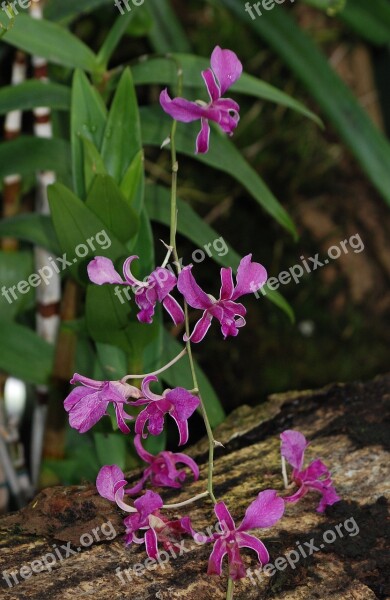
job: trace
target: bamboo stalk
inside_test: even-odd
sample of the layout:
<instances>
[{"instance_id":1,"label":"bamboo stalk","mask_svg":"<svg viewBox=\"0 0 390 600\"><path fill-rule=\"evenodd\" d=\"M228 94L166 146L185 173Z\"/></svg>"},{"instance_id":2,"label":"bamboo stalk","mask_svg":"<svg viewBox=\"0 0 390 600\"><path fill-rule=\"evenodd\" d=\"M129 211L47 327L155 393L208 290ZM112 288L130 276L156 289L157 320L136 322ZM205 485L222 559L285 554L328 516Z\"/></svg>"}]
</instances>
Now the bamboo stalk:
<instances>
[{"instance_id":1,"label":"bamboo stalk","mask_svg":"<svg viewBox=\"0 0 390 600\"><path fill-rule=\"evenodd\" d=\"M37 301L36 328L39 335L53 345L56 343L60 320L61 281L58 273L52 270L52 275L47 285L37 287ZM34 409L33 420L31 458L32 478L35 486L38 482L41 460L44 433L49 397L49 386L37 386L37 402ZM37 172L37 192L35 209L37 213L44 215L50 214L47 192L47 187L56 181L56 174L52 171ZM38 107L33 110L34 118L34 132L37 137L44 138L52 138L52 130L51 113L49 107ZM48 81L48 65L46 59L38 56L33 56L32 61L35 79L42 81ZM37 270L49 264L50 254L43 248L35 247L35 262ZM31 17L37 19L43 19L42 5L39 1L32 3L30 10Z\"/></svg>"}]
</instances>

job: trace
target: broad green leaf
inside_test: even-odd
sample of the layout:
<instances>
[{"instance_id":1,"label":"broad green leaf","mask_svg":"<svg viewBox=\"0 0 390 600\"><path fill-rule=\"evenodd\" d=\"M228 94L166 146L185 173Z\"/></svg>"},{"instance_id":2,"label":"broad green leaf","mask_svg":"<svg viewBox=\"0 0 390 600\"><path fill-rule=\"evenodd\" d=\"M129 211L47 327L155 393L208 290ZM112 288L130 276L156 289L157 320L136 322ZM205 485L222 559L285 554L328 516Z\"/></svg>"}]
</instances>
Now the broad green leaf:
<instances>
[{"instance_id":1,"label":"broad green leaf","mask_svg":"<svg viewBox=\"0 0 390 600\"><path fill-rule=\"evenodd\" d=\"M144 199L144 155L143 150L140 150L131 163L124 176L120 185L120 189L126 198L127 202L135 209L139 215L142 211Z\"/></svg>"},{"instance_id":2,"label":"broad green leaf","mask_svg":"<svg viewBox=\"0 0 390 600\"><path fill-rule=\"evenodd\" d=\"M95 145L88 139L81 136L80 137L83 146L84 168L85 187L86 195L88 195L96 175L107 175L107 172L101 156Z\"/></svg>"},{"instance_id":3,"label":"broad green leaf","mask_svg":"<svg viewBox=\"0 0 390 600\"><path fill-rule=\"evenodd\" d=\"M242 156L240 152L229 139L214 128L211 134L210 148L207 154L195 154L195 140L200 124L179 124L176 136L176 144L178 151L194 158L207 165L224 172L235 178L250 192L252 196L262 207L268 213L281 225L291 232L293 236L297 236L295 226L287 213L263 181ZM142 128L144 143L160 147L162 142L170 132L170 120L159 109L151 108L141 108Z\"/></svg>"},{"instance_id":4,"label":"broad green leaf","mask_svg":"<svg viewBox=\"0 0 390 600\"><path fill-rule=\"evenodd\" d=\"M135 13L134 18L129 25L127 29L128 35L132 37L142 37L148 35L151 31L154 25L154 20L147 7L144 5L139 7Z\"/></svg>"},{"instance_id":5,"label":"broad green leaf","mask_svg":"<svg viewBox=\"0 0 390 600\"><path fill-rule=\"evenodd\" d=\"M126 69L122 75L110 109L101 148L101 153L108 172L118 184L120 184L129 166L142 147L138 105L131 73L130 69Z\"/></svg>"},{"instance_id":6,"label":"broad green leaf","mask_svg":"<svg viewBox=\"0 0 390 600\"><path fill-rule=\"evenodd\" d=\"M44 6L44 14L46 19L54 21L63 21L67 22L74 19L79 18L81 14L88 13L99 7L106 5L112 6L112 0L81 0L65 0L51 0Z\"/></svg>"},{"instance_id":7,"label":"broad green leaf","mask_svg":"<svg viewBox=\"0 0 390 600\"><path fill-rule=\"evenodd\" d=\"M135 85L142 85L155 83L177 87L178 77L177 71L179 67L183 72L183 83L186 88L194 88L197 92L200 87L204 88L205 99L209 98L200 73L211 65L209 60L197 56L177 53L172 55L172 59L166 58L151 58L136 65L132 68ZM273 102L294 110L320 124L321 120L300 102L269 84L244 72L241 77L229 90L229 95L238 93Z\"/></svg>"},{"instance_id":8,"label":"broad green leaf","mask_svg":"<svg viewBox=\"0 0 390 600\"><path fill-rule=\"evenodd\" d=\"M0 179L16 173L24 177L41 170L51 170L55 172L66 181L69 181L70 175L70 150L69 145L66 141L59 139L50 139L38 138L31 136L20 136L18 139L0 143Z\"/></svg>"},{"instance_id":9,"label":"broad green leaf","mask_svg":"<svg viewBox=\"0 0 390 600\"><path fill-rule=\"evenodd\" d=\"M40 337L34 332L27 327L2 319L0 321L0 369L15 377L20 378L26 382L39 385L48 383L51 375L54 347Z\"/></svg>"},{"instance_id":10,"label":"broad green leaf","mask_svg":"<svg viewBox=\"0 0 390 600\"><path fill-rule=\"evenodd\" d=\"M37 282L33 279L34 287L28 282L28 277L34 273L34 265L32 253L28 251L8 252L4 251L0 251L0 280L1 284L0 311L2 318L7 318L12 319L16 314L24 311L29 305L33 305L34 299L34 288Z\"/></svg>"},{"instance_id":11,"label":"broad green leaf","mask_svg":"<svg viewBox=\"0 0 390 600\"><path fill-rule=\"evenodd\" d=\"M11 237L28 242L44 248L57 255L60 253L58 242L50 217L31 213L8 218L0 221L0 237Z\"/></svg>"},{"instance_id":12,"label":"broad green leaf","mask_svg":"<svg viewBox=\"0 0 390 600\"><path fill-rule=\"evenodd\" d=\"M0 114L4 115L13 110L21 110L26 111L38 107L45 106L52 109L69 111L70 107L70 92L69 88L63 85L55 83L30 80L14 86L6 86L0 89Z\"/></svg>"},{"instance_id":13,"label":"broad green leaf","mask_svg":"<svg viewBox=\"0 0 390 600\"><path fill-rule=\"evenodd\" d=\"M113 54L120 42L123 36L125 35L129 25L133 18L136 12L132 10L124 15L119 15L109 32L98 54L97 59L100 64L105 70Z\"/></svg>"},{"instance_id":14,"label":"broad green leaf","mask_svg":"<svg viewBox=\"0 0 390 600\"><path fill-rule=\"evenodd\" d=\"M69 267L74 277L84 282L88 281L86 273L86 265L94 256L99 255L115 260L127 255L127 250L108 229L98 217L78 198L68 189L60 184L54 184L48 191L52 220L62 250L66 255L67 260L73 264Z\"/></svg>"},{"instance_id":15,"label":"broad green leaf","mask_svg":"<svg viewBox=\"0 0 390 600\"><path fill-rule=\"evenodd\" d=\"M196 372L201 393L211 425L213 428L220 424L225 418L225 414L222 406L214 390L207 377L199 366L195 365ZM193 389L193 383L187 355L159 376L172 388L179 386L189 389ZM183 344L181 344L166 331L164 331L164 360L167 362L177 356L183 348Z\"/></svg>"},{"instance_id":16,"label":"broad green leaf","mask_svg":"<svg viewBox=\"0 0 390 600\"><path fill-rule=\"evenodd\" d=\"M83 138L87 139L95 145L97 149L100 149L106 124L107 116L107 111L101 98L82 71L78 70L74 73L72 92L71 131L72 155L72 163L74 187L76 194L84 200L86 193L84 182L84 171Z\"/></svg>"},{"instance_id":17,"label":"broad green leaf","mask_svg":"<svg viewBox=\"0 0 390 600\"><path fill-rule=\"evenodd\" d=\"M86 307L86 321L89 334L95 342L99 342L105 344L111 344L123 350L126 354L130 354L133 349L133 342L131 334L128 328L130 313L135 308L131 303L133 296L132 290L128 286L101 285L103 286L91 285L87 286Z\"/></svg>"},{"instance_id":18,"label":"broad green leaf","mask_svg":"<svg viewBox=\"0 0 390 600\"><path fill-rule=\"evenodd\" d=\"M139 228L139 219L137 213L129 205L118 187L110 176L98 174L95 178L87 198L86 205L94 214L98 216L107 229L115 235L117 239L123 243L130 241L137 233Z\"/></svg>"},{"instance_id":19,"label":"broad green leaf","mask_svg":"<svg viewBox=\"0 0 390 600\"><path fill-rule=\"evenodd\" d=\"M80 68L90 72L95 72L99 70L99 66L95 55L81 40L74 36L71 32L57 24L44 20L38 20L33 18L26 14L21 13L16 18L13 26L4 37L4 41L28 53L46 58L49 62L73 68Z\"/></svg>"},{"instance_id":20,"label":"broad green leaf","mask_svg":"<svg viewBox=\"0 0 390 600\"><path fill-rule=\"evenodd\" d=\"M235 251L219 234L219 233L202 220L189 204L177 198L178 214L178 232L194 243L201 249L208 247L212 258L217 263L225 267L231 267L235 273L241 258ZM168 189L155 185L148 185L146 188L146 208L151 219L170 227L170 193ZM295 322L294 313L290 305L280 293L267 288L267 292L266 297L285 312L289 318L291 322ZM206 257L208 252L204 250Z\"/></svg>"},{"instance_id":21,"label":"broad green leaf","mask_svg":"<svg viewBox=\"0 0 390 600\"><path fill-rule=\"evenodd\" d=\"M370 3L365 0L348 0L344 9L339 16L345 23L365 39L374 44L379 45L388 45L390 41L390 5L388 0L370 0Z\"/></svg>"},{"instance_id":22,"label":"broad green leaf","mask_svg":"<svg viewBox=\"0 0 390 600\"><path fill-rule=\"evenodd\" d=\"M103 433L93 432L93 436L100 467L114 464L123 470L126 468L127 440L125 436L114 433Z\"/></svg>"},{"instance_id":23,"label":"broad green leaf","mask_svg":"<svg viewBox=\"0 0 390 600\"><path fill-rule=\"evenodd\" d=\"M98 357L107 379L114 380L122 379L127 373L127 357L125 352L119 348L111 344L101 343L97 342L96 346Z\"/></svg>"},{"instance_id":24,"label":"broad green leaf","mask_svg":"<svg viewBox=\"0 0 390 600\"><path fill-rule=\"evenodd\" d=\"M260 18L252 21L245 12L241 0L221 0L222 4L232 10L237 17L247 23L278 53L311 93L357 159L366 173L388 204L390 204L390 144L378 130L352 93L331 67L327 59L307 34L302 31L286 10L281 7L277 10L269 11Z\"/></svg>"},{"instance_id":25,"label":"broad green leaf","mask_svg":"<svg viewBox=\"0 0 390 600\"><path fill-rule=\"evenodd\" d=\"M160 53L171 52L190 52L191 49L186 35L169 1L167 0L148 0L148 7L154 19L154 26L149 35L149 38L155 50Z\"/></svg>"}]
</instances>

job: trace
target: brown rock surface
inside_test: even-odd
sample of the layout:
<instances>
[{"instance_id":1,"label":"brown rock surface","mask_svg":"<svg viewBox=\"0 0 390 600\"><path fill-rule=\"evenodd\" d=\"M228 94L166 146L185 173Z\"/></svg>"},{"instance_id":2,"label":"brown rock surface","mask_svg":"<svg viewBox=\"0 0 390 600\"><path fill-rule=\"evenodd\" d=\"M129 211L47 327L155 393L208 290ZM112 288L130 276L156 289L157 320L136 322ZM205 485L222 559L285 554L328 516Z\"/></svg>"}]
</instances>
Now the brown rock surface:
<instances>
[{"instance_id":1,"label":"brown rock surface","mask_svg":"<svg viewBox=\"0 0 390 600\"><path fill-rule=\"evenodd\" d=\"M325 515L316 514L317 496L309 494L296 506L288 506L284 518L274 527L261 534L270 552L272 562L300 545L309 552L305 542L324 547L297 562L293 570L290 566L271 577L247 578L236 585L234 598L241 600L276 598L283 600L364 600L388 598L390 593L386 583L390 569L385 550L389 538L386 528L388 516L387 503L389 488L389 432L386 422L386 410L390 397L390 374L367 383L336 384L317 391L293 392L270 397L267 403L253 409L245 406L235 411L214 435L225 447L217 449L215 465L215 490L217 498L224 499L239 523L247 506L262 489L273 487L283 492L280 472L279 433L288 427L300 430L313 441L307 452L307 460L319 456L330 466L337 489L343 500L327 510ZM0 580L0 598L6 600L67 600L90 597L96 600L145 599L174 600L178 599L216 600L225 598L226 579L206 576L207 560L211 548L188 539L185 546L188 551L158 568L147 570L139 577L132 569L130 582L123 570L145 561L146 555L142 547L126 549L123 543L122 514L113 505L98 496L93 486L45 489L26 509L0 519L0 574L15 572L45 555L60 550L63 560L58 559L51 570L32 574L25 580L17 573L18 585L8 576L14 587L8 587L4 578ZM178 502L205 489L206 467L206 446L203 440L190 451L201 466L201 477L197 483L188 483L180 493L173 491L163 492L166 503ZM210 503L205 501L192 505L190 511L195 529L201 531L216 524ZM100 534L103 540L79 551L81 537L110 520L117 536L110 541ZM256 569L253 552L244 551L247 568ZM346 530L346 520L350 532L354 533L353 523L357 523L359 534L351 536ZM116 574L117 568L121 569L124 584ZM73 550L65 560L67 546ZM336 525L344 536L337 535ZM172 516L180 516L179 512L172 511Z\"/></svg>"}]
</instances>

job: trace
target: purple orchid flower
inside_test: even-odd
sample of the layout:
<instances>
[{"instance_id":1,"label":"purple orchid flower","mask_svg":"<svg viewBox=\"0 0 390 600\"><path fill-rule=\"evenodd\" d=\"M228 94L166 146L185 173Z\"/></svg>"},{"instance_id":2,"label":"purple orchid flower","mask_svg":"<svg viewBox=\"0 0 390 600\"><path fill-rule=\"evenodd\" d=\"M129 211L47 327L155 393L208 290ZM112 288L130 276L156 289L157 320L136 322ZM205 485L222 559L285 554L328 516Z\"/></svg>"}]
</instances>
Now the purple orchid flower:
<instances>
[{"instance_id":1,"label":"purple orchid flower","mask_svg":"<svg viewBox=\"0 0 390 600\"><path fill-rule=\"evenodd\" d=\"M341 499L338 495L333 485L329 470L321 460L317 459L311 462L307 468L303 469L304 456L305 450L309 444L303 434L297 431L291 430L287 430L280 434L281 442L281 454L293 468L292 475L292 479L295 484L299 486L298 491L292 495L284 498L285 502L291 503L295 503L303 497L311 490L317 490L322 496L320 502L316 510L321 513L325 512L326 507L332 505Z\"/></svg>"},{"instance_id":2,"label":"purple orchid flower","mask_svg":"<svg viewBox=\"0 0 390 600\"><path fill-rule=\"evenodd\" d=\"M141 281L134 277L130 269L133 260L138 259L138 256L133 255L126 259L123 267L124 281L115 269L111 260L107 258L99 256L94 258L88 265L87 269L89 278L92 282L99 285L108 284L116 284L130 286L132 287L135 295L135 301L140 310L137 316L138 320L143 323L152 323L154 313L157 302L161 303L169 314L176 326L184 321L184 312L178 303L170 293L176 285L176 276L172 273L167 268L161 267L156 268L146 279L146 281Z\"/></svg>"},{"instance_id":3,"label":"purple orchid flower","mask_svg":"<svg viewBox=\"0 0 390 600\"><path fill-rule=\"evenodd\" d=\"M229 576L234 580L246 577L246 571L240 553L241 548L249 548L255 551L261 566L269 562L269 554L264 544L256 537L246 532L256 528L266 528L275 524L283 515L285 507L283 499L277 496L276 490L266 490L259 493L255 501L250 504L239 527L237 528L231 515L224 502L217 503L214 508L222 533L215 533L206 541L215 541L209 560L208 569L208 575L221 575L224 557L227 553L229 565Z\"/></svg>"},{"instance_id":4,"label":"purple orchid flower","mask_svg":"<svg viewBox=\"0 0 390 600\"><path fill-rule=\"evenodd\" d=\"M132 543L141 544L145 543L147 553L150 558L157 559L159 554L158 547L158 543L161 542L166 550L177 545L183 533L192 534L191 522L189 517L184 517L180 519L171 521L167 519L160 514L159 510L163 505L163 501L159 495L151 491L147 491L143 496L134 501L134 505L138 512L129 515L125 518L124 522L126 529L125 542L127 546ZM141 538L135 534L139 529L145 532Z\"/></svg>"},{"instance_id":5,"label":"purple orchid flower","mask_svg":"<svg viewBox=\"0 0 390 600\"><path fill-rule=\"evenodd\" d=\"M189 339L195 343L202 341L208 330L214 317L219 320L224 338L228 336L237 336L239 328L245 325L246 308L241 304L235 301L243 295L255 292L266 282L267 272L261 264L255 262L251 262L252 254L248 254L240 262L237 272L237 283L234 288L231 268L221 268L221 284L220 295L218 300L204 292L197 284L191 272L192 265L183 268L178 278L177 287L191 307L203 310L203 315L196 325Z\"/></svg>"},{"instance_id":6,"label":"purple orchid flower","mask_svg":"<svg viewBox=\"0 0 390 600\"><path fill-rule=\"evenodd\" d=\"M223 50L217 45L211 56L211 67L201 73L211 100L208 104L201 101L192 102L180 97L171 99L166 89L161 92L160 103L164 111L176 120L186 123L201 119L201 129L196 141L196 153L206 153L209 148L210 126L208 121L215 121L226 134L232 135L239 121L239 104L228 98L222 98L223 94L239 79L242 73L242 65L235 53L230 50Z\"/></svg>"},{"instance_id":7,"label":"purple orchid flower","mask_svg":"<svg viewBox=\"0 0 390 600\"><path fill-rule=\"evenodd\" d=\"M114 405L118 426L123 433L129 433L129 429L125 421L135 418L124 412L124 405L129 404L128 398L138 398L142 395L139 389L129 384L118 381L99 381L91 379L75 373L69 383L74 384L78 382L83 385L73 389L64 401L64 408L69 414L69 422L71 427L77 430L81 433L84 433L93 427L101 418L107 414L107 407L111 401Z\"/></svg>"},{"instance_id":8,"label":"purple orchid flower","mask_svg":"<svg viewBox=\"0 0 390 600\"><path fill-rule=\"evenodd\" d=\"M144 429L147 422L150 435L158 435L162 432L164 425L164 415L169 414L176 422L179 432L179 445L185 444L188 440L188 419L194 412L201 402L198 397L194 396L188 391L180 387L165 390L162 395L155 394L150 390L149 385L152 381L158 381L157 377L153 375L146 376L142 383L142 395L140 399L132 402L132 406L138 406L147 405L137 417L135 427L135 434L141 434L145 439Z\"/></svg>"},{"instance_id":9,"label":"purple orchid flower","mask_svg":"<svg viewBox=\"0 0 390 600\"><path fill-rule=\"evenodd\" d=\"M127 512L136 512L137 509L129 505L124 502L125 487L127 483L125 476L121 469L115 465L106 465L101 468L96 479L96 487L99 494L103 497L117 504L121 508Z\"/></svg>"},{"instance_id":10,"label":"purple orchid flower","mask_svg":"<svg viewBox=\"0 0 390 600\"><path fill-rule=\"evenodd\" d=\"M140 435L136 435L134 439L134 443L137 453L144 461L150 465L145 469L141 479L135 486L125 492L128 494L137 494L142 490L146 481L150 479L152 485L156 487L163 487L180 488L187 477L184 469L179 470L175 467L177 463L182 463L188 466L192 472L196 481L199 477L199 468L193 459L183 453L173 453L169 451L162 451L156 456L152 455L143 448Z\"/></svg>"}]
</instances>

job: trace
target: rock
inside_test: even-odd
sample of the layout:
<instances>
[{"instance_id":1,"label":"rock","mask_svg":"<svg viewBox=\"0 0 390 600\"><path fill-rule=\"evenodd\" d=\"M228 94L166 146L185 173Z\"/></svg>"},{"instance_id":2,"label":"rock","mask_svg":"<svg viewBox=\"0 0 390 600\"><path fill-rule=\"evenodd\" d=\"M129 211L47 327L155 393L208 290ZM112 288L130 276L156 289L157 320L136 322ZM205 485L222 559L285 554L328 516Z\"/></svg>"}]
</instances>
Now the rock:
<instances>
[{"instance_id":1,"label":"rock","mask_svg":"<svg viewBox=\"0 0 390 600\"><path fill-rule=\"evenodd\" d=\"M288 428L298 429L312 442L307 451L307 460L319 456L329 466L342 501L327 509L323 516L314 511L319 501L315 493L309 494L296 506L288 505L283 519L271 529L256 532L268 547L272 564L280 557L289 556L291 565L281 559L277 563L283 570L269 568L272 576L254 572L258 567L253 552L244 550L248 577L235 585L234 598L240 600L275 598L282 600L368 600L389 598L388 578L390 570L385 554L387 531L389 483L389 431L385 416L390 397L390 374L367 383L336 384L317 391L293 392L272 396L266 403L255 408L244 406L233 412L214 435L224 446L216 449L215 472L215 492L218 499L224 499L238 523L249 504L262 489L275 488L284 494L280 470L279 433ZM206 572L211 545L197 544L188 537L176 556L162 555L161 564L144 563L147 557L143 547L124 548L121 511L97 495L94 485L58 487L43 490L29 506L0 520L0 599L5 600L70 600L74 598L152 600L223 600L226 594L226 577L207 577ZM207 469L207 444L202 440L188 451L201 465L200 481L193 483L189 481L181 491L161 491L166 503L179 502L205 490ZM204 532L216 522L210 502L205 500L186 507L196 529ZM179 517L182 513L172 510L171 517ZM49 566L41 571L38 560ZM139 474L132 472L131 479L136 480Z\"/></svg>"}]
</instances>

